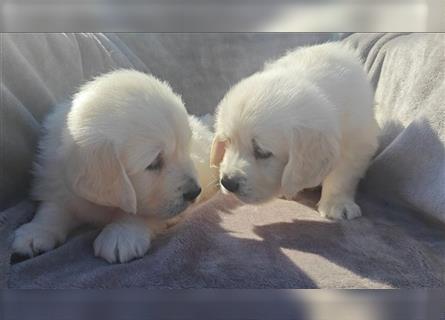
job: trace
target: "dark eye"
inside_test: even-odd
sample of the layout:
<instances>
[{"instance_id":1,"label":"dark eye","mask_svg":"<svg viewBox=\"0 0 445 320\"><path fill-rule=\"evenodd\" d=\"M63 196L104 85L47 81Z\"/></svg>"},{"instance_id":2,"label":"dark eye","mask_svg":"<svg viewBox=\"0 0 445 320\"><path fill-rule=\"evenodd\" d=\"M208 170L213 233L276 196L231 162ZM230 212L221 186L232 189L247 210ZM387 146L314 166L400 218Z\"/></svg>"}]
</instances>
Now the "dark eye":
<instances>
[{"instance_id":1,"label":"dark eye","mask_svg":"<svg viewBox=\"0 0 445 320\"><path fill-rule=\"evenodd\" d=\"M161 153L159 153L155 160L148 166L147 166L146 170L155 171L155 170L159 170L161 169L163 165L163 161Z\"/></svg>"},{"instance_id":2,"label":"dark eye","mask_svg":"<svg viewBox=\"0 0 445 320\"><path fill-rule=\"evenodd\" d=\"M266 159L271 157L272 156L272 152L267 151L260 148L254 139L252 142L253 145L254 155L256 159Z\"/></svg>"}]
</instances>

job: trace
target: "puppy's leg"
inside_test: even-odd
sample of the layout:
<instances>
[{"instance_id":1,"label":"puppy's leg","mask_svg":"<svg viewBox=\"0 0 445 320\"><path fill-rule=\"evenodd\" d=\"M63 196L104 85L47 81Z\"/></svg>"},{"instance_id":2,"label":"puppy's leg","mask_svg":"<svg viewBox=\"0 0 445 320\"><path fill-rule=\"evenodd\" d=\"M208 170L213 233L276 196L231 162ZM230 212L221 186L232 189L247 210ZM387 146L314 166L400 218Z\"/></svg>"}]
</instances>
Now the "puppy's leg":
<instances>
[{"instance_id":1,"label":"puppy's leg","mask_svg":"<svg viewBox=\"0 0 445 320\"><path fill-rule=\"evenodd\" d=\"M147 226L145 220L141 217L128 215L107 225L94 241L94 251L96 256L104 258L108 262L113 263L117 262L124 263L136 258L142 257L149 250L151 239L151 232Z\"/></svg>"},{"instance_id":2,"label":"puppy's leg","mask_svg":"<svg viewBox=\"0 0 445 320\"><path fill-rule=\"evenodd\" d=\"M19 227L15 232L15 236L12 246L13 252L23 255L32 257L40 253L48 251L54 248L64 242L69 232L80 224L74 216L70 213L56 204L51 202L43 202L38 208L36 213L32 221Z\"/></svg>"},{"instance_id":3,"label":"puppy's leg","mask_svg":"<svg viewBox=\"0 0 445 320\"><path fill-rule=\"evenodd\" d=\"M355 193L358 183L365 173L371 156L365 155L360 156L342 157L338 164L330 174L326 178L323 182L322 189L322 193L318 208L321 215L331 219L352 219L361 216L361 208L354 202Z\"/></svg>"}]
</instances>

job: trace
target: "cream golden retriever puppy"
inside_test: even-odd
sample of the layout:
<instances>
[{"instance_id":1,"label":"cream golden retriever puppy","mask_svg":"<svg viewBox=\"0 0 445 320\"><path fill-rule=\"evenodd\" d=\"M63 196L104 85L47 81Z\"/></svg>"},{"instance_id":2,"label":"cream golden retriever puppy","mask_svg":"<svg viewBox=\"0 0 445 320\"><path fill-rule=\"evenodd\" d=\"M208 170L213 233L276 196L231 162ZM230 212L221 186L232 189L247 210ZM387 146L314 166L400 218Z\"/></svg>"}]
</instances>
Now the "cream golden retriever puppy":
<instances>
[{"instance_id":1,"label":"cream golden retriever puppy","mask_svg":"<svg viewBox=\"0 0 445 320\"><path fill-rule=\"evenodd\" d=\"M16 253L31 256L52 249L64 241L71 230L83 223L89 223L105 226L94 242L94 253L110 262L125 262L144 255L150 247L150 242L161 221L174 217L183 211L198 198L204 186L203 197L210 197L216 189L211 179L213 174L208 164L210 151L208 147L213 137L209 129L197 119L188 115L180 97L174 93L168 85L149 75L132 70L119 70L101 76L83 86L70 105L59 108L48 117L44 125L46 132L39 146L40 150L35 167L35 179L32 191L33 198L41 202L32 221L16 230L13 249Z\"/></svg>"},{"instance_id":2,"label":"cream golden retriever puppy","mask_svg":"<svg viewBox=\"0 0 445 320\"><path fill-rule=\"evenodd\" d=\"M322 185L322 194L318 207L322 216L334 219L351 219L361 215L361 210L354 200L357 184L364 174L377 147L378 128L373 111L373 90L360 61L353 51L337 43L328 43L295 50L274 62L267 64L263 70L244 79L233 87L220 102L217 111L215 138L212 147L211 164L219 167L222 192L230 192L246 203L259 203L281 195L291 199L301 190Z\"/></svg>"}]
</instances>

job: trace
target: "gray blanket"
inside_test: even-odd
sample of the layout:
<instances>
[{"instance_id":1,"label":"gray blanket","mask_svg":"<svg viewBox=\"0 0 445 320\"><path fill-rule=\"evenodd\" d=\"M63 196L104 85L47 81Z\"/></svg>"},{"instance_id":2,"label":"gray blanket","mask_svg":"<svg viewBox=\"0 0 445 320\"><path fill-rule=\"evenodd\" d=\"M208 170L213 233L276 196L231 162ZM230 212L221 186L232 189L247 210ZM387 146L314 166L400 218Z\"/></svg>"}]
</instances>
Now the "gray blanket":
<instances>
[{"instance_id":1,"label":"gray blanket","mask_svg":"<svg viewBox=\"0 0 445 320\"><path fill-rule=\"evenodd\" d=\"M143 258L124 265L111 265L93 256L92 243L99 230L82 230L76 233L61 247L32 259L9 265L11 235L15 227L32 217L35 204L27 200L11 205L25 196L29 181L27 170L31 160L40 122L45 114L75 91L78 85L95 74L117 67L128 66L148 71L170 82L175 90L181 93L189 111L196 114L212 112L216 104L231 84L260 68L263 62L278 55L295 46L328 40L332 35L298 34L290 35L262 34L124 35L2 35L2 77L1 158L0 203L5 210L0 215L0 285L18 288L105 288L128 287L161 288L285 288L347 287L352 288L440 287L445 285L445 229L440 222L445 222L444 183L444 69L445 35L415 35L354 34L345 39L359 49L376 88L378 119L383 128L380 150L360 188L358 199L365 216L354 221L334 222L320 218L314 208L319 195L317 191L303 193L297 202L276 200L262 206L243 205L234 199L219 195L187 213L183 222L173 227L154 241L150 253Z\"/></svg>"}]
</instances>

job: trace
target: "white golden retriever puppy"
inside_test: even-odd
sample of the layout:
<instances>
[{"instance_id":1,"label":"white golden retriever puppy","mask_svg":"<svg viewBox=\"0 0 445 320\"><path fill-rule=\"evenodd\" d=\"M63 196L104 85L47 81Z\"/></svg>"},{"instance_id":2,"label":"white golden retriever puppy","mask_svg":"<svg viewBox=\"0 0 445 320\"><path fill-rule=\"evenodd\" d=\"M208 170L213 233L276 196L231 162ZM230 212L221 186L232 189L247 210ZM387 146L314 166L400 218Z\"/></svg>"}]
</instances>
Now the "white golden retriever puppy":
<instances>
[{"instance_id":1,"label":"white golden retriever puppy","mask_svg":"<svg viewBox=\"0 0 445 320\"><path fill-rule=\"evenodd\" d=\"M373 90L359 59L352 50L337 43L330 43L297 49L274 62L267 64L264 69L242 80L227 93L218 106L215 137L212 147L211 164L219 167L222 192L230 192L246 203L261 203L281 194L291 199L301 190L322 185L322 196L317 208L322 216L334 219L351 219L361 215L361 210L354 200L356 187L377 147L378 127L374 117L373 107L374 103Z\"/></svg>"},{"instance_id":2,"label":"white golden retriever puppy","mask_svg":"<svg viewBox=\"0 0 445 320\"><path fill-rule=\"evenodd\" d=\"M44 124L46 132L39 146L40 151L35 166L35 179L32 191L33 198L41 202L32 221L16 230L13 249L16 253L32 256L52 249L64 241L71 230L83 223L89 223L105 226L94 242L94 253L110 262L124 262L145 255L159 221L173 217L182 212L197 199L201 192L198 175L205 190L205 197L211 196L215 189L210 180L213 174L208 164L210 152L208 147L213 137L209 129L195 118L189 119L181 98L172 91L169 85L149 75L132 70L118 70L101 76L83 86L75 96L71 104L58 108L49 116Z\"/></svg>"}]
</instances>

